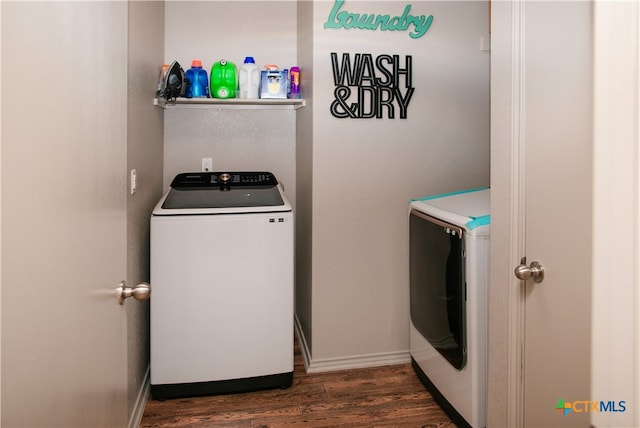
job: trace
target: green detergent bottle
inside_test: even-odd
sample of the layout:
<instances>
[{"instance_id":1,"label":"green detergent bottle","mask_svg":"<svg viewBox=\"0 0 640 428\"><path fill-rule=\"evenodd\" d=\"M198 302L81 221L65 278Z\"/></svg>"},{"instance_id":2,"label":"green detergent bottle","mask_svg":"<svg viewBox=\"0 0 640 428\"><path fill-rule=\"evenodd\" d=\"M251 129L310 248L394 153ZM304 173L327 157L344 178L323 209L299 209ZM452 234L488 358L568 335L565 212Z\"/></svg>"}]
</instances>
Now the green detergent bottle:
<instances>
[{"instance_id":1,"label":"green detergent bottle","mask_svg":"<svg viewBox=\"0 0 640 428\"><path fill-rule=\"evenodd\" d=\"M238 86L238 80L237 69L235 64L224 59L222 59L212 65L210 76L210 93L213 98L235 98Z\"/></svg>"}]
</instances>

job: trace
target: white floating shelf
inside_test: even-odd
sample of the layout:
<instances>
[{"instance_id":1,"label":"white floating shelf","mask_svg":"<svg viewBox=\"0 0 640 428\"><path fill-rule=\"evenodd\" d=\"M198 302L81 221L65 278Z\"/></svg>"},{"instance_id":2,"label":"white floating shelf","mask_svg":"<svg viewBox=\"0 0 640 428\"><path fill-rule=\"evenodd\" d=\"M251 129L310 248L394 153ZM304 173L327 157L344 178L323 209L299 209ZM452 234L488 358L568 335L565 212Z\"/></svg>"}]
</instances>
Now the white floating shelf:
<instances>
[{"instance_id":1,"label":"white floating shelf","mask_svg":"<svg viewBox=\"0 0 640 428\"><path fill-rule=\"evenodd\" d=\"M174 101L168 101L163 98L154 98L154 105L159 107L168 109L179 108L196 108L219 109L268 109L275 110L279 109L294 110L304 107L306 102L302 99L243 99L237 98L229 99L207 98L178 98Z\"/></svg>"}]
</instances>

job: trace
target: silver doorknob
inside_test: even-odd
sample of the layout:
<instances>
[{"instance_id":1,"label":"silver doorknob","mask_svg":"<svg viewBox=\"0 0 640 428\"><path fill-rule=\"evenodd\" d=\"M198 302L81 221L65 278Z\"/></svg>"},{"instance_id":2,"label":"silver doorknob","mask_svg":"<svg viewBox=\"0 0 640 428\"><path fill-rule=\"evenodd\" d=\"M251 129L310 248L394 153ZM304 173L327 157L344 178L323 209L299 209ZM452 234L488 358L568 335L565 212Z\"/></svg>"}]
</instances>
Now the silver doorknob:
<instances>
[{"instance_id":1,"label":"silver doorknob","mask_svg":"<svg viewBox=\"0 0 640 428\"><path fill-rule=\"evenodd\" d=\"M116 290L119 303L121 306L124 302L124 300L130 297L134 297L136 300L141 301L148 299L151 293L151 289L150 284L146 283L140 283L136 285L132 288L127 286L125 281L122 281L119 286Z\"/></svg>"},{"instance_id":2,"label":"silver doorknob","mask_svg":"<svg viewBox=\"0 0 640 428\"><path fill-rule=\"evenodd\" d=\"M535 261L531 262L529 266L526 265L526 258L521 258L521 264L516 267L514 271L516 277L521 280L526 281L532 278L537 283L541 283L544 279L544 267L539 262Z\"/></svg>"}]
</instances>

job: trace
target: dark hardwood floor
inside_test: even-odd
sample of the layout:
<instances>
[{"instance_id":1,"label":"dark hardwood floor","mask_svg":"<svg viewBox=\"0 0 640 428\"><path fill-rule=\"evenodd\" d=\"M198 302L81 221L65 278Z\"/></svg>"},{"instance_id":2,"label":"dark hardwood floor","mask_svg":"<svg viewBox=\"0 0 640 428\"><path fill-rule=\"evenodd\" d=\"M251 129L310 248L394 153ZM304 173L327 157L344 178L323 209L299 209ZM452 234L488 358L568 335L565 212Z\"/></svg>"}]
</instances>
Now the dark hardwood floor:
<instances>
[{"instance_id":1,"label":"dark hardwood floor","mask_svg":"<svg viewBox=\"0 0 640 428\"><path fill-rule=\"evenodd\" d=\"M410 364L310 374L305 373L302 358L296 343L295 348L295 364L293 385L289 388L245 393L157 401L149 398L140 427L337 427L444 427L451 428L455 426L425 389L415 374Z\"/></svg>"}]
</instances>

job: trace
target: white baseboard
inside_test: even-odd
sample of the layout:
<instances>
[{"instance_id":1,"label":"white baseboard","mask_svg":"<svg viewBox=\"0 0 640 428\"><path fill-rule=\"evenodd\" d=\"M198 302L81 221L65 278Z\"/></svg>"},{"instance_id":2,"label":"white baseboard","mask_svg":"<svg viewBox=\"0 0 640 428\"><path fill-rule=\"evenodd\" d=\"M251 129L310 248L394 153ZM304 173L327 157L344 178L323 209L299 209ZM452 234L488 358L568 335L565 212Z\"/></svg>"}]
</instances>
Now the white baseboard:
<instances>
[{"instance_id":1,"label":"white baseboard","mask_svg":"<svg viewBox=\"0 0 640 428\"><path fill-rule=\"evenodd\" d=\"M409 350L398 351L361 355L320 359L313 359L306 339L297 317L295 317L295 330L305 367L306 373L316 373L350 369L374 367L389 365L406 364L411 362L411 358Z\"/></svg>"},{"instance_id":2,"label":"white baseboard","mask_svg":"<svg viewBox=\"0 0 640 428\"><path fill-rule=\"evenodd\" d=\"M133 411L130 417L128 427L131 428L136 428L140 426L144 412L147 401L149 396L150 388L150 370L151 369L147 368Z\"/></svg>"},{"instance_id":3,"label":"white baseboard","mask_svg":"<svg viewBox=\"0 0 640 428\"><path fill-rule=\"evenodd\" d=\"M309 372L310 360L311 355L310 354L310 350L305 336L304 335L302 328L297 315L294 315L294 323L295 331L298 342L303 360L306 372Z\"/></svg>"}]
</instances>

